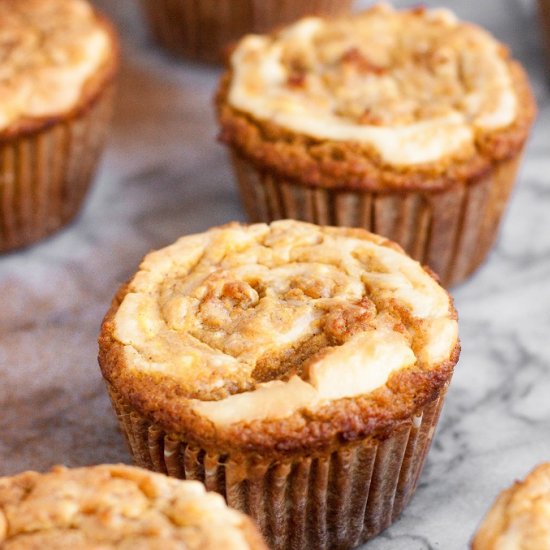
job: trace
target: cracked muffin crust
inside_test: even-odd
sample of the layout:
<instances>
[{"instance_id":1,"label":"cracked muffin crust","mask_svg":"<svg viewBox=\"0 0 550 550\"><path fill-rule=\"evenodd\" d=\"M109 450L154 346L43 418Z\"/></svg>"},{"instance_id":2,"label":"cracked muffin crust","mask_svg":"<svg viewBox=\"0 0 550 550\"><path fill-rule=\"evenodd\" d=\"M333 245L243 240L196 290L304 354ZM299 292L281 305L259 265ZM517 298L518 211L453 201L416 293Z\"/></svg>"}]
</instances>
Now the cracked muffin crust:
<instances>
[{"instance_id":1,"label":"cracked muffin crust","mask_svg":"<svg viewBox=\"0 0 550 550\"><path fill-rule=\"evenodd\" d=\"M58 0L4 0L0 5L0 54L2 61L0 72L0 137L17 131L23 127L33 126L53 117L61 116L71 111L81 100L84 88L88 85L95 87L98 70L101 74L99 80L111 78L113 69L113 39L111 27L83 0L73 0L62 2Z\"/></svg>"},{"instance_id":2,"label":"cracked muffin crust","mask_svg":"<svg viewBox=\"0 0 550 550\"><path fill-rule=\"evenodd\" d=\"M118 40L110 23L84 0L5 0L0 3L0 177L0 252L30 244L52 233L64 225L77 214L90 183L103 145L112 108L114 81L118 67Z\"/></svg>"},{"instance_id":3,"label":"cracked muffin crust","mask_svg":"<svg viewBox=\"0 0 550 550\"><path fill-rule=\"evenodd\" d=\"M251 35L238 42L219 87L216 102L221 131L220 137L230 148L245 207L252 222L288 217L324 224L361 226L397 241L415 258L436 270L444 282L461 280L481 261L491 244L515 174L516 165L534 118L535 106L525 73L503 45L479 27L459 21L450 11L438 9L396 10L383 3L361 13L338 19L307 18L269 35ZM483 253L478 253L471 242L482 242ZM445 219L449 235L438 229Z\"/></svg>"},{"instance_id":4,"label":"cracked muffin crust","mask_svg":"<svg viewBox=\"0 0 550 550\"><path fill-rule=\"evenodd\" d=\"M412 414L436 394L451 375L458 348L456 315L449 296L425 270L390 242L361 230L323 227L292 221L247 226L229 225L178 240L174 245L146 256L139 271L122 290L105 320L100 338L100 362L105 378L137 408L169 429L183 433L200 446L229 449L246 446L266 452L295 451L336 446L342 437L352 440L376 433Z\"/></svg>"},{"instance_id":5,"label":"cracked muffin crust","mask_svg":"<svg viewBox=\"0 0 550 550\"><path fill-rule=\"evenodd\" d=\"M214 493L207 493L200 483L192 481L184 482L125 465L102 465L75 469L57 467L47 473L27 472L11 477L0 478L0 546L3 550L54 549L107 549L217 550L222 548L230 550L268 550L252 522L242 514L228 508L221 497Z\"/></svg>"},{"instance_id":6,"label":"cracked muffin crust","mask_svg":"<svg viewBox=\"0 0 550 550\"><path fill-rule=\"evenodd\" d=\"M523 481L517 482L511 487L501 493L486 516L473 539L472 550L548 550L550 546L550 463L538 465Z\"/></svg>"}]
</instances>

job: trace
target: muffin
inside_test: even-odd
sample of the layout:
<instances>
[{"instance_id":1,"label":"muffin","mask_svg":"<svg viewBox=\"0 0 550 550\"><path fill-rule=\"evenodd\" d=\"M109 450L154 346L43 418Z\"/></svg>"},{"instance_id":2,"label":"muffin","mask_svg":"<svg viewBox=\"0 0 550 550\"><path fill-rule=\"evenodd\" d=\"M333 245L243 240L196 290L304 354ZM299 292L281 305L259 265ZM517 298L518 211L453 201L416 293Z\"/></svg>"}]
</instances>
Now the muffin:
<instances>
[{"instance_id":1,"label":"muffin","mask_svg":"<svg viewBox=\"0 0 550 550\"><path fill-rule=\"evenodd\" d=\"M538 0L538 13L539 17L547 54L550 58L550 0Z\"/></svg>"},{"instance_id":2,"label":"muffin","mask_svg":"<svg viewBox=\"0 0 550 550\"><path fill-rule=\"evenodd\" d=\"M221 61L225 48L231 43L247 33L258 32L267 32L278 26L284 25L306 15L336 15L346 13L354 0L261 0L203 0L199 2L194 0L141 0L146 20L156 40L166 49L176 55L193 59L211 62Z\"/></svg>"},{"instance_id":3,"label":"muffin","mask_svg":"<svg viewBox=\"0 0 550 550\"><path fill-rule=\"evenodd\" d=\"M269 221L280 218L294 218L322 224L364 227L397 242L414 258L431 267L446 286L462 281L483 261L496 236L499 222L514 181L519 161L536 108L525 73L518 63L510 58L505 47L480 28L457 20L448 10L419 8L399 12L386 5L379 5L359 14L331 21L320 18L306 18L272 35L244 37L232 54L229 68L222 78L216 101L222 139L229 147L244 206L251 221Z\"/></svg>"},{"instance_id":4,"label":"muffin","mask_svg":"<svg viewBox=\"0 0 550 550\"><path fill-rule=\"evenodd\" d=\"M550 550L550 462L539 466L529 473L525 480L516 483L499 495L477 532L472 543L472 550Z\"/></svg>"},{"instance_id":5,"label":"muffin","mask_svg":"<svg viewBox=\"0 0 550 550\"><path fill-rule=\"evenodd\" d=\"M175 244L146 256L137 273L118 293L104 321L99 340L99 362L122 429L126 436L136 464L177 477L199 480L226 498L229 505L254 517L271 548L350 548L378 533L396 519L413 494L459 352L456 315L450 298L433 277L395 244L361 229L333 228L286 220L248 226L231 224L179 239Z\"/></svg>"},{"instance_id":6,"label":"muffin","mask_svg":"<svg viewBox=\"0 0 550 550\"><path fill-rule=\"evenodd\" d=\"M219 495L207 492L199 482L176 480L138 468L122 465L102 465L74 469L56 467L48 473L27 472L11 477L0 478L0 547L4 550L54 549L105 550L115 549L150 550L268 550L249 518L227 507Z\"/></svg>"},{"instance_id":7,"label":"muffin","mask_svg":"<svg viewBox=\"0 0 550 550\"><path fill-rule=\"evenodd\" d=\"M117 66L117 42L112 26L83 0L3 0L0 4L0 191L0 251L6 251L32 243L56 231L74 217L80 207L93 175L103 144L112 106L113 82Z\"/></svg>"}]
</instances>

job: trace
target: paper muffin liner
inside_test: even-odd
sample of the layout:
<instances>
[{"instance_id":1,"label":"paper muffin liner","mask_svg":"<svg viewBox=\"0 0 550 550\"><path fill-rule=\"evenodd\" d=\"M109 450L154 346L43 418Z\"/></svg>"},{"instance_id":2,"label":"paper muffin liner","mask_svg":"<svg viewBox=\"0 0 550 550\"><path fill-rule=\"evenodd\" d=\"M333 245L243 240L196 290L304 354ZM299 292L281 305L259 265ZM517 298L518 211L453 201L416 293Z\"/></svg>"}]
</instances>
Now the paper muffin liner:
<instances>
[{"instance_id":1,"label":"paper muffin liner","mask_svg":"<svg viewBox=\"0 0 550 550\"><path fill-rule=\"evenodd\" d=\"M540 19L541 26L544 37L546 49L548 57L549 65L550 68L550 0L538 0L538 11Z\"/></svg>"},{"instance_id":2,"label":"paper muffin liner","mask_svg":"<svg viewBox=\"0 0 550 550\"><path fill-rule=\"evenodd\" d=\"M444 286L454 285L464 280L484 261L496 238L500 221L515 180L521 153L511 159L494 163L490 172L474 182L458 182L446 190L437 192L408 190L382 193L363 191L347 191L309 187L296 182L282 179L270 172L263 172L237 154L232 152L232 160L241 197L247 216L251 222L270 222L277 219L290 218L325 225L361 227L399 243L409 255L436 272Z\"/></svg>"},{"instance_id":3,"label":"paper muffin liner","mask_svg":"<svg viewBox=\"0 0 550 550\"><path fill-rule=\"evenodd\" d=\"M107 126L111 115L113 99L113 88L110 84L93 103L75 116L57 121L43 129L0 142L0 253L36 242L61 228L77 214L90 184L104 143Z\"/></svg>"},{"instance_id":4,"label":"paper muffin liner","mask_svg":"<svg viewBox=\"0 0 550 550\"><path fill-rule=\"evenodd\" d=\"M247 33L262 33L291 22L303 16L312 14L327 15L336 15L348 12L353 0L180 0L142 0L144 13L153 35L164 48L177 55L202 61L217 62L222 59L224 47Z\"/></svg>"},{"instance_id":5,"label":"paper muffin liner","mask_svg":"<svg viewBox=\"0 0 550 550\"><path fill-rule=\"evenodd\" d=\"M135 464L182 479L194 479L203 482L208 490L216 491L225 497L229 505L252 516L273 550L294 549L349 549L370 539L394 522L412 497L430 445L446 393L446 387L415 416L402 422L383 440L369 439L346 445L330 454L305 456L285 461L280 461L254 456L224 454L187 444L183 435L168 433L133 409L108 382L108 390L122 430L125 435Z\"/></svg>"}]
</instances>

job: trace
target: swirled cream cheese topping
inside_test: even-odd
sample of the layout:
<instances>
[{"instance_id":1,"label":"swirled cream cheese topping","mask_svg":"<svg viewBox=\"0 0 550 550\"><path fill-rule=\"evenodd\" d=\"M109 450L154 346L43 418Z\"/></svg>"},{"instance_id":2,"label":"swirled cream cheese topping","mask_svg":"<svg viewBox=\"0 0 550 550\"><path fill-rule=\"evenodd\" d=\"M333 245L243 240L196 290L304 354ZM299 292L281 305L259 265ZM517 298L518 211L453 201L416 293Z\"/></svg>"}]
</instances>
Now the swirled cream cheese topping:
<instances>
[{"instance_id":1,"label":"swirled cream cheese topping","mask_svg":"<svg viewBox=\"0 0 550 550\"><path fill-rule=\"evenodd\" d=\"M231 58L232 75L228 97L231 106L260 120L268 120L290 130L320 139L361 142L374 148L385 163L407 165L436 161L458 151L472 152L476 130L489 131L508 126L516 119L517 101L504 47L485 31L475 26L460 22L450 11L419 9L397 11L384 3L360 14L335 20L305 18L273 35L250 35L240 42Z\"/></svg>"},{"instance_id":2,"label":"swirled cream cheese topping","mask_svg":"<svg viewBox=\"0 0 550 550\"><path fill-rule=\"evenodd\" d=\"M524 481L518 482L501 494L483 522L474 539L472 546L473 550L548 550L550 546L550 462L539 466L532 471Z\"/></svg>"},{"instance_id":3,"label":"swirled cream cheese topping","mask_svg":"<svg viewBox=\"0 0 550 550\"><path fill-rule=\"evenodd\" d=\"M21 119L55 115L69 111L79 100L83 86L106 59L111 43L107 31L98 21L91 7L83 0L1 0L0 5L0 130Z\"/></svg>"},{"instance_id":4,"label":"swirled cream cheese topping","mask_svg":"<svg viewBox=\"0 0 550 550\"><path fill-rule=\"evenodd\" d=\"M243 515L227 507L221 495L206 492L202 484L195 481L182 481L136 468L120 465L102 465L93 467L73 469L57 468L45 474L28 472L9 478L0 478L0 548L7 550L26 550L34 548L49 548L89 550L134 549L168 549L184 548L190 550L243 550L251 548L243 530L245 520Z\"/></svg>"},{"instance_id":5,"label":"swirled cream cheese topping","mask_svg":"<svg viewBox=\"0 0 550 550\"><path fill-rule=\"evenodd\" d=\"M181 239L173 245L145 257L114 317L114 338L124 345L125 368L174 379L182 389L182 394L190 398L196 411L216 423L225 424L246 420L284 418L301 409L313 410L332 400L366 394L384 385L394 371L414 366L431 369L449 359L457 343L457 324L448 293L416 262L375 235L362 231L318 226L294 221L279 221L271 224L231 225Z\"/></svg>"}]
</instances>

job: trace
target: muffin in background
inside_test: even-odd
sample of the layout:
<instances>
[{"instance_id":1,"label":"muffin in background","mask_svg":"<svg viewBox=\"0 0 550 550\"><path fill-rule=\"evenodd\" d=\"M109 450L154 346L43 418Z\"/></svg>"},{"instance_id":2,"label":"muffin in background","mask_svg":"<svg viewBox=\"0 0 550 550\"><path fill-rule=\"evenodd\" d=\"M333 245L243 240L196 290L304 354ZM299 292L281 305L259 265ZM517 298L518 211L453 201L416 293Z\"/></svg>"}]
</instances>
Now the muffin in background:
<instances>
[{"instance_id":1,"label":"muffin in background","mask_svg":"<svg viewBox=\"0 0 550 550\"><path fill-rule=\"evenodd\" d=\"M137 274L119 291L103 323L99 341L99 362L116 412L136 464L180 478L196 479L225 496L229 505L253 516L272 549L351 548L375 536L397 518L413 495L459 353L456 314L448 293L397 245L361 229L322 227L289 220L248 226L231 224L179 239L175 244L146 256Z\"/></svg>"},{"instance_id":2,"label":"muffin in background","mask_svg":"<svg viewBox=\"0 0 550 550\"><path fill-rule=\"evenodd\" d=\"M15 476L0 478L0 548L7 550L27 550L31 549L52 550L68 549L91 550L131 550L268 550L250 519L226 506L222 498L214 493L207 493L201 483L176 480L138 468L122 465L100 465L73 469L56 467L46 474L29 471Z\"/></svg>"},{"instance_id":3,"label":"muffin in background","mask_svg":"<svg viewBox=\"0 0 550 550\"><path fill-rule=\"evenodd\" d=\"M348 12L353 0L184 0L142 0L143 10L148 24L156 40L167 50L176 55L186 58L210 62L221 62L226 46L248 33L263 33L307 15L338 15Z\"/></svg>"},{"instance_id":4,"label":"muffin in background","mask_svg":"<svg viewBox=\"0 0 550 550\"><path fill-rule=\"evenodd\" d=\"M414 258L432 268L446 286L461 282L481 264L493 244L535 113L535 104L525 72L500 43L479 27L458 21L449 10L420 8L398 11L384 4L354 15L333 20L309 17L270 35L244 37L236 46L220 85L216 101L222 141L228 145L244 207L251 222L293 218L323 224L363 227L398 242Z\"/></svg>"},{"instance_id":5,"label":"muffin in background","mask_svg":"<svg viewBox=\"0 0 550 550\"><path fill-rule=\"evenodd\" d=\"M113 83L118 63L118 45L116 35L110 23L83 0L3 0L0 4L0 179L0 252L30 244L58 230L77 214L92 178L103 144L112 109Z\"/></svg>"},{"instance_id":6,"label":"muffin in background","mask_svg":"<svg viewBox=\"0 0 550 550\"><path fill-rule=\"evenodd\" d=\"M538 0L537 4L538 6L538 12L540 20L541 28L546 49L548 66L550 67L550 0Z\"/></svg>"},{"instance_id":7,"label":"muffin in background","mask_svg":"<svg viewBox=\"0 0 550 550\"><path fill-rule=\"evenodd\" d=\"M471 550L550 550L550 462L538 466L522 481L516 482L509 488L500 494L482 522L472 542Z\"/></svg>"}]
</instances>

